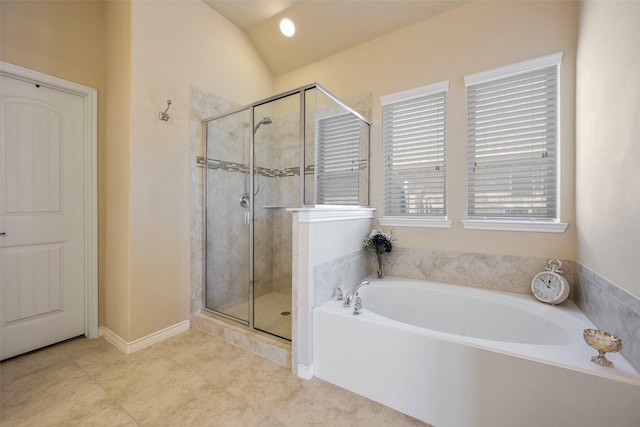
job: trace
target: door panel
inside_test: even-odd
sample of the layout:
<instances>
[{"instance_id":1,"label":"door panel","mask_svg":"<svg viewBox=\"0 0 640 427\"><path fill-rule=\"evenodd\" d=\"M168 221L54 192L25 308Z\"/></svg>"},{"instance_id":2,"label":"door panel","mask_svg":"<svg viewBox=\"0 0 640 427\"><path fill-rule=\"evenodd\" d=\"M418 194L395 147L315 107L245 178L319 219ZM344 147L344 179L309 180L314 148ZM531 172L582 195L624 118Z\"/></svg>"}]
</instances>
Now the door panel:
<instances>
[{"instance_id":1,"label":"door panel","mask_svg":"<svg viewBox=\"0 0 640 427\"><path fill-rule=\"evenodd\" d=\"M64 262L61 244L48 245L11 248L2 250L2 279L3 283L2 292L4 323L8 324L35 316L50 313L61 310L61 277Z\"/></svg>"},{"instance_id":2,"label":"door panel","mask_svg":"<svg viewBox=\"0 0 640 427\"><path fill-rule=\"evenodd\" d=\"M58 212L60 204L60 147L59 143L60 131L60 112L52 110L31 100L13 99L4 99L4 131L5 169L3 178L5 183L4 205L6 214L19 213Z\"/></svg>"},{"instance_id":3,"label":"door panel","mask_svg":"<svg viewBox=\"0 0 640 427\"><path fill-rule=\"evenodd\" d=\"M83 98L69 93L3 76L0 111L1 129L0 156L0 231L7 233L0 238L1 355L2 359L83 334L85 329L85 257L84 191L85 179L83 163L84 143Z\"/></svg>"}]
</instances>

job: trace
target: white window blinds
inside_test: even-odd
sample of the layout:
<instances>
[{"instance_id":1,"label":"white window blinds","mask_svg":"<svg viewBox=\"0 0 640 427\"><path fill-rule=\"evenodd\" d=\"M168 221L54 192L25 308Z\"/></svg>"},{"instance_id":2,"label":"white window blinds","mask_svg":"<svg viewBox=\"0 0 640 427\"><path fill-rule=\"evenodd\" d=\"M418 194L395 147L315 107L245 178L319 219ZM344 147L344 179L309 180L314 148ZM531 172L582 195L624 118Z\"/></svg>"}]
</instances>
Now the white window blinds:
<instances>
[{"instance_id":1,"label":"white window blinds","mask_svg":"<svg viewBox=\"0 0 640 427\"><path fill-rule=\"evenodd\" d=\"M483 81L481 74L465 78L467 86L468 195L468 218L505 218L519 220L546 220L557 219L558 192L557 187L557 174L558 70L561 56L556 55L543 58L545 64L535 68L499 77L499 70L493 71L488 81Z\"/></svg>"},{"instance_id":2,"label":"white window blinds","mask_svg":"<svg viewBox=\"0 0 640 427\"><path fill-rule=\"evenodd\" d=\"M445 157L447 101L448 81L401 93L382 97L383 117L383 157L384 216L389 217L420 218L446 218L446 164Z\"/></svg>"},{"instance_id":3,"label":"white window blinds","mask_svg":"<svg viewBox=\"0 0 640 427\"><path fill-rule=\"evenodd\" d=\"M362 168L363 164L360 159L359 153L360 147L360 128L361 122L351 114L344 114L335 116L323 118L317 121L316 160L316 203L331 205L359 205L359 172Z\"/></svg>"}]
</instances>

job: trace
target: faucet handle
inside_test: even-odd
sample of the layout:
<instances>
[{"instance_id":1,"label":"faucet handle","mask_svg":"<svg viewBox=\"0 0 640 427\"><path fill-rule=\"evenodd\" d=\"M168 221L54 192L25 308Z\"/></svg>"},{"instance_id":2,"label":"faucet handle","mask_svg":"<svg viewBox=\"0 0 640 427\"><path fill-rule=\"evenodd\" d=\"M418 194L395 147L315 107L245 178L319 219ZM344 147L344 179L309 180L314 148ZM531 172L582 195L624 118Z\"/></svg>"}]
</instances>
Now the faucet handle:
<instances>
[{"instance_id":1,"label":"faucet handle","mask_svg":"<svg viewBox=\"0 0 640 427\"><path fill-rule=\"evenodd\" d=\"M355 299L353 315L360 315L362 311L362 301L359 295L359 293L355 293L356 297Z\"/></svg>"},{"instance_id":2,"label":"faucet handle","mask_svg":"<svg viewBox=\"0 0 640 427\"><path fill-rule=\"evenodd\" d=\"M339 301L343 301L344 299L344 294L341 288L339 287L337 287L336 292L336 299Z\"/></svg>"}]
</instances>

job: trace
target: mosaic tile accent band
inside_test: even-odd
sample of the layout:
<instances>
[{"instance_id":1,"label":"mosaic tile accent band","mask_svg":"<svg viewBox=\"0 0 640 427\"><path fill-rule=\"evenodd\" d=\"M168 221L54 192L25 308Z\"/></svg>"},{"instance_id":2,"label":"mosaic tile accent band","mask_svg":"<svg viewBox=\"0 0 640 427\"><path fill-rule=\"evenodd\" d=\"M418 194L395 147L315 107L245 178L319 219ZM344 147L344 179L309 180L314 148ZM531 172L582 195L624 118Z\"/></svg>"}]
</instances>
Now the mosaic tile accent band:
<instances>
[{"instance_id":1,"label":"mosaic tile accent band","mask_svg":"<svg viewBox=\"0 0 640 427\"><path fill-rule=\"evenodd\" d=\"M248 165L244 164L215 159L207 159L207 165L209 169L235 172L248 173L249 169ZM256 173L259 175L271 178L299 176L300 172L300 167L293 167L281 169L273 169L260 167L256 167ZM315 170L315 165L309 165L305 167L305 175L313 174ZM204 162L205 162L203 157L197 157L197 165L204 168Z\"/></svg>"}]
</instances>

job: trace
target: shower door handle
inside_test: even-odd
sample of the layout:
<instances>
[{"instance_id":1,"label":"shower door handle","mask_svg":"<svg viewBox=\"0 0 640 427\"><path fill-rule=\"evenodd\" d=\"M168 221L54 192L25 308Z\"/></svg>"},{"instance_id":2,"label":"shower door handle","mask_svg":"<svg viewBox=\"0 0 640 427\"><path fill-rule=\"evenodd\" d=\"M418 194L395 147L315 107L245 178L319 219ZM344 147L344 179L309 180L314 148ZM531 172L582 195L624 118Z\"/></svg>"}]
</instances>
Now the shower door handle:
<instances>
[{"instance_id":1,"label":"shower door handle","mask_svg":"<svg viewBox=\"0 0 640 427\"><path fill-rule=\"evenodd\" d=\"M250 213L247 211L245 211L244 214L244 221L245 225L249 225L250 221Z\"/></svg>"},{"instance_id":2,"label":"shower door handle","mask_svg":"<svg viewBox=\"0 0 640 427\"><path fill-rule=\"evenodd\" d=\"M249 206L250 202L249 194L248 193L244 193L241 195L240 202L241 207L246 208L250 207Z\"/></svg>"}]
</instances>

